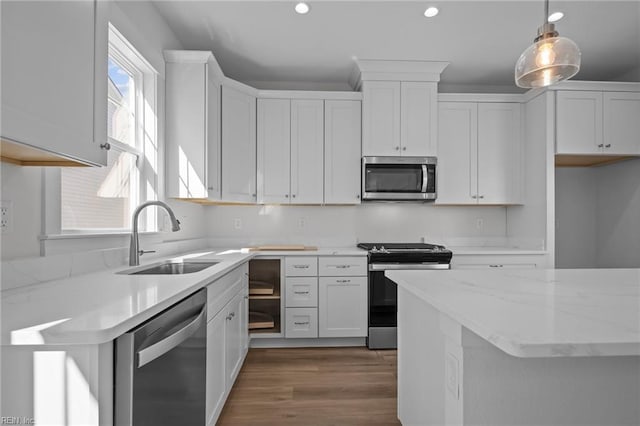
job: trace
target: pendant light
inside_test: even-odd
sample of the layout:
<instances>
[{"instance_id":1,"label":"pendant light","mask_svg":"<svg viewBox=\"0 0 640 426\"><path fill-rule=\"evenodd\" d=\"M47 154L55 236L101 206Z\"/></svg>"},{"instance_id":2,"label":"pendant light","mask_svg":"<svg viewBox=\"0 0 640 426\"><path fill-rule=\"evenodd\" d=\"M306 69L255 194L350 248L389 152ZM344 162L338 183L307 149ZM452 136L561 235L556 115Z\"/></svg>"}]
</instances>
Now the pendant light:
<instances>
[{"instance_id":1,"label":"pendant light","mask_svg":"<svg viewBox=\"0 0 640 426\"><path fill-rule=\"evenodd\" d=\"M544 87L573 77L580 70L581 53L576 44L568 38L560 37L553 23L548 22L549 10L549 0L545 0L545 18L544 23L538 30L538 34L533 44L526 49L519 58L515 67L515 81L517 86L524 88L533 88Z\"/></svg>"}]
</instances>

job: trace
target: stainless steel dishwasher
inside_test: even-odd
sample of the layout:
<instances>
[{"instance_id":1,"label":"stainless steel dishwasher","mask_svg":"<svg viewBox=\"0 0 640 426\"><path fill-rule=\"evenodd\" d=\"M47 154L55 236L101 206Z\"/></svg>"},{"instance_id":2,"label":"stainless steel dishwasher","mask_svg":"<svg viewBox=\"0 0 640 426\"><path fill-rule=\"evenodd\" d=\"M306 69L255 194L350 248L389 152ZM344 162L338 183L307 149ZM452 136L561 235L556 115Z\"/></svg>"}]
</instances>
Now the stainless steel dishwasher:
<instances>
[{"instance_id":1,"label":"stainless steel dishwasher","mask_svg":"<svg viewBox=\"0 0 640 426\"><path fill-rule=\"evenodd\" d=\"M206 289L202 289L116 339L115 348L114 424L120 426L151 426L174 425L204 426L206 422L205 392L206 338Z\"/></svg>"}]
</instances>

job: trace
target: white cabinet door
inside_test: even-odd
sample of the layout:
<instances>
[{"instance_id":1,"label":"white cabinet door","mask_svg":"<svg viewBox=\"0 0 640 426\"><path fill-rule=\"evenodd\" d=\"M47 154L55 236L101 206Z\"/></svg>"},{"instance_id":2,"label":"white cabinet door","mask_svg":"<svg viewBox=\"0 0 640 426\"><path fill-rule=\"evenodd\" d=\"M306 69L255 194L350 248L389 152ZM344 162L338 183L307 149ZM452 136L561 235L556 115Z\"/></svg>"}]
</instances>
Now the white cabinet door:
<instances>
[{"instance_id":1,"label":"white cabinet door","mask_svg":"<svg viewBox=\"0 0 640 426\"><path fill-rule=\"evenodd\" d=\"M227 307L223 312L225 312L225 368L226 374L225 378L228 385L233 383L242 365L244 357L243 338L243 332L247 331L242 329L245 301L243 292L239 292L229 303Z\"/></svg>"},{"instance_id":2,"label":"white cabinet door","mask_svg":"<svg viewBox=\"0 0 640 426\"><path fill-rule=\"evenodd\" d=\"M323 204L323 163L324 141L324 100L291 100L291 190L290 203L299 204Z\"/></svg>"},{"instance_id":3,"label":"white cabinet door","mask_svg":"<svg viewBox=\"0 0 640 426\"><path fill-rule=\"evenodd\" d=\"M324 204L360 204L361 178L361 102L344 100L325 100L325 126L324 175Z\"/></svg>"},{"instance_id":4,"label":"white cabinet door","mask_svg":"<svg viewBox=\"0 0 640 426\"><path fill-rule=\"evenodd\" d=\"M257 104L257 198L259 203L289 203L290 189L290 153L291 149L290 138L290 123L291 113L289 99L258 99Z\"/></svg>"},{"instance_id":5,"label":"white cabinet door","mask_svg":"<svg viewBox=\"0 0 640 426\"><path fill-rule=\"evenodd\" d=\"M610 154L623 155L627 154L636 155L640 154L640 93L634 92L604 92L603 104L604 116L603 124L605 153Z\"/></svg>"},{"instance_id":6,"label":"white cabinet door","mask_svg":"<svg viewBox=\"0 0 640 426\"><path fill-rule=\"evenodd\" d=\"M401 82L401 156L436 156L437 150L437 84L429 82Z\"/></svg>"},{"instance_id":7,"label":"white cabinet door","mask_svg":"<svg viewBox=\"0 0 640 426\"><path fill-rule=\"evenodd\" d=\"M596 154L601 152L604 145L603 138L603 92L591 91L556 91L556 154Z\"/></svg>"},{"instance_id":8,"label":"white cabinet door","mask_svg":"<svg viewBox=\"0 0 640 426\"><path fill-rule=\"evenodd\" d=\"M521 158L522 141L521 132L521 105L517 103L479 103L478 108L478 147L477 151L478 159L478 203L483 204L503 204L520 202L521 174L522 169Z\"/></svg>"},{"instance_id":9,"label":"white cabinet door","mask_svg":"<svg viewBox=\"0 0 640 426\"><path fill-rule=\"evenodd\" d=\"M318 332L319 337L362 337L367 336L367 277L319 277Z\"/></svg>"},{"instance_id":10,"label":"white cabinet door","mask_svg":"<svg viewBox=\"0 0 640 426\"><path fill-rule=\"evenodd\" d=\"M207 97L206 110L207 123L206 127L207 159L208 160L206 177L208 198L215 200L221 199L221 127L220 123L221 119L221 86L216 75L212 71L210 65L207 65Z\"/></svg>"},{"instance_id":11,"label":"white cabinet door","mask_svg":"<svg viewBox=\"0 0 640 426\"><path fill-rule=\"evenodd\" d=\"M437 176L437 196L436 203L451 204L476 204L477 198L477 103L467 102L440 102L438 106L438 153Z\"/></svg>"},{"instance_id":12,"label":"white cabinet door","mask_svg":"<svg viewBox=\"0 0 640 426\"><path fill-rule=\"evenodd\" d=\"M383 156L400 155L400 113L401 109L400 100L401 95L400 82L378 81L364 81L363 86L363 106L362 117L363 139L362 151L364 156Z\"/></svg>"},{"instance_id":13,"label":"white cabinet door","mask_svg":"<svg viewBox=\"0 0 640 426\"><path fill-rule=\"evenodd\" d=\"M207 112L208 95L206 86L208 81L206 63L173 63L169 62L165 64L166 82L166 146L167 196L174 198L207 198L206 174L207 160Z\"/></svg>"},{"instance_id":14,"label":"white cabinet door","mask_svg":"<svg viewBox=\"0 0 640 426\"><path fill-rule=\"evenodd\" d=\"M108 15L107 2L83 1L79 2L41 1L2 1L1 25L2 31L1 43L2 59L1 70L2 80L1 94L2 138L18 142L95 165L107 165L107 152L99 147L107 140L107 21Z\"/></svg>"},{"instance_id":15,"label":"white cabinet door","mask_svg":"<svg viewBox=\"0 0 640 426\"><path fill-rule=\"evenodd\" d=\"M206 375L206 417L207 425L214 426L224 404L227 384L226 379L225 346L226 312L223 310L207 323Z\"/></svg>"},{"instance_id":16,"label":"white cabinet door","mask_svg":"<svg viewBox=\"0 0 640 426\"><path fill-rule=\"evenodd\" d=\"M229 86L222 86L222 200L227 201L245 202L252 203L256 201L256 98Z\"/></svg>"}]
</instances>

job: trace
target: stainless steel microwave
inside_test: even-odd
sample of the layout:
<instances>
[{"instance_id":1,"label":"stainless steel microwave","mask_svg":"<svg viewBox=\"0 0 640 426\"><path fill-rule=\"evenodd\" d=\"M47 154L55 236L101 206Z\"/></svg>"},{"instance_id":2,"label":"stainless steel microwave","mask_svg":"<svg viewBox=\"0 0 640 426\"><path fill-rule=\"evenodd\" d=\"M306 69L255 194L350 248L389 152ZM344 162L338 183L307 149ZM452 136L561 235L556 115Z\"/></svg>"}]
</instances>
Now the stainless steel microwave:
<instances>
[{"instance_id":1,"label":"stainless steel microwave","mask_svg":"<svg viewBox=\"0 0 640 426\"><path fill-rule=\"evenodd\" d=\"M424 201L436 199L436 173L437 157L362 157L362 200Z\"/></svg>"}]
</instances>

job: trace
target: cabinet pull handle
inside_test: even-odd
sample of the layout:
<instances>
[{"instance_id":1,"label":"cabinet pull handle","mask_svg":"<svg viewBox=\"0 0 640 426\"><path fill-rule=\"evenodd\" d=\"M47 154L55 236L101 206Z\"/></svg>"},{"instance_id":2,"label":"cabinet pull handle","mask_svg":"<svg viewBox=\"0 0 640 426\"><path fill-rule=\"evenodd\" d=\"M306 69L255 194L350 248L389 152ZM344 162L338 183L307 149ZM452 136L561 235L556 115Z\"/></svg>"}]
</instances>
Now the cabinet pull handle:
<instances>
[{"instance_id":1,"label":"cabinet pull handle","mask_svg":"<svg viewBox=\"0 0 640 426\"><path fill-rule=\"evenodd\" d=\"M349 279L342 279L340 280L336 280L336 282L341 283L348 283L352 281Z\"/></svg>"},{"instance_id":2,"label":"cabinet pull handle","mask_svg":"<svg viewBox=\"0 0 640 426\"><path fill-rule=\"evenodd\" d=\"M476 199L477 199L477 195L472 195L471 198Z\"/></svg>"},{"instance_id":3,"label":"cabinet pull handle","mask_svg":"<svg viewBox=\"0 0 640 426\"><path fill-rule=\"evenodd\" d=\"M610 148L611 146L611 144L607 144L606 143L605 148Z\"/></svg>"},{"instance_id":4,"label":"cabinet pull handle","mask_svg":"<svg viewBox=\"0 0 640 426\"><path fill-rule=\"evenodd\" d=\"M492 268L501 268L505 265L499 264L490 264L489 267Z\"/></svg>"},{"instance_id":5,"label":"cabinet pull handle","mask_svg":"<svg viewBox=\"0 0 640 426\"><path fill-rule=\"evenodd\" d=\"M208 190L211 191L214 189L214 188L210 186L211 187L207 187Z\"/></svg>"},{"instance_id":6,"label":"cabinet pull handle","mask_svg":"<svg viewBox=\"0 0 640 426\"><path fill-rule=\"evenodd\" d=\"M100 144L99 147L104 150L108 151L112 148L111 147L110 143L106 142L107 143Z\"/></svg>"},{"instance_id":7,"label":"cabinet pull handle","mask_svg":"<svg viewBox=\"0 0 640 426\"><path fill-rule=\"evenodd\" d=\"M293 265L294 268L299 269L308 269L309 267L309 265Z\"/></svg>"},{"instance_id":8,"label":"cabinet pull handle","mask_svg":"<svg viewBox=\"0 0 640 426\"><path fill-rule=\"evenodd\" d=\"M484 195L481 195L477 198L484 199Z\"/></svg>"},{"instance_id":9,"label":"cabinet pull handle","mask_svg":"<svg viewBox=\"0 0 640 426\"><path fill-rule=\"evenodd\" d=\"M601 148L605 145L601 144L596 145L600 148Z\"/></svg>"},{"instance_id":10,"label":"cabinet pull handle","mask_svg":"<svg viewBox=\"0 0 640 426\"><path fill-rule=\"evenodd\" d=\"M256 194L255 193L251 195L253 196L251 197L256 198Z\"/></svg>"},{"instance_id":11,"label":"cabinet pull handle","mask_svg":"<svg viewBox=\"0 0 640 426\"><path fill-rule=\"evenodd\" d=\"M287 194L285 194L285 198L289 198L289 195Z\"/></svg>"},{"instance_id":12,"label":"cabinet pull handle","mask_svg":"<svg viewBox=\"0 0 640 426\"><path fill-rule=\"evenodd\" d=\"M402 150L405 151L406 151L406 147L402 147Z\"/></svg>"},{"instance_id":13,"label":"cabinet pull handle","mask_svg":"<svg viewBox=\"0 0 640 426\"><path fill-rule=\"evenodd\" d=\"M351 267L351 265L337 265L334 267L341 269L346 269Z\"/></svg>"},{"instance_id":14,"label":"cabinet pull handle","mask_svg":"<svg viewBox=\"0 0 640 426\"><path fill-rule=\"evenodd\" d=\"M357 194L356 197L356 199L360 199L360 194Z\"/></svg>"},{"instance_id":15,"label":"cabinet pull handle","mask_svg":"<svg viewBox=\"0 0 640 426\"><path fill-rule=\"evenodd\" d=\"M399 145L398 147L397 145L395 148L396 151L399 151L400 149Z\"/></svg>"},{"instance_id":16,"label":"cabinet pull handle","mask_svg":"<svg viewBox=\"0 0 640 426\"><path fill-rule=\"evenodd\" d=\"M294 194L293 193L292 198L296 198L296 194Z\"/></svg>"},{"instance_id":17,"label":"cabinet pull handle","mask_svg":"<svg viewBox=\"0 0 640 426\"><path fill-rule=\"evenodd\" d=\"M246 296L245 294L244 299L249 299L249 296Z\"/></svg>"},{"instance_id":18,"label":"cabinet pull handle","mask_svg":"<svg viewBox=\"0 0 640 426\"><path fill-rule=\"evenodd\" d=\"M294 325L309 325L309 321L305 322L294 322Z\"/></svg>"},{"instance_id":19,"label":"cabinet pull handle","mask_svg":"<svg viewBox=\"0 0 640 426\"><path fill-rule=\"evenodd\" d=\"M231 321L233 317L230 315L229 314L226 318L227 321Z\"/></svg>"},{"instance_id":20,"label":"cabinet pull handle","mask_svg":"<svg viewBox=\"0 0 640 426\"><path fill-rule=\"evenodd\" d=\"M301 294L299 295L305 294L309 294L309 291L294 291L294 294Z\"/></svg>"}]
</instances>

